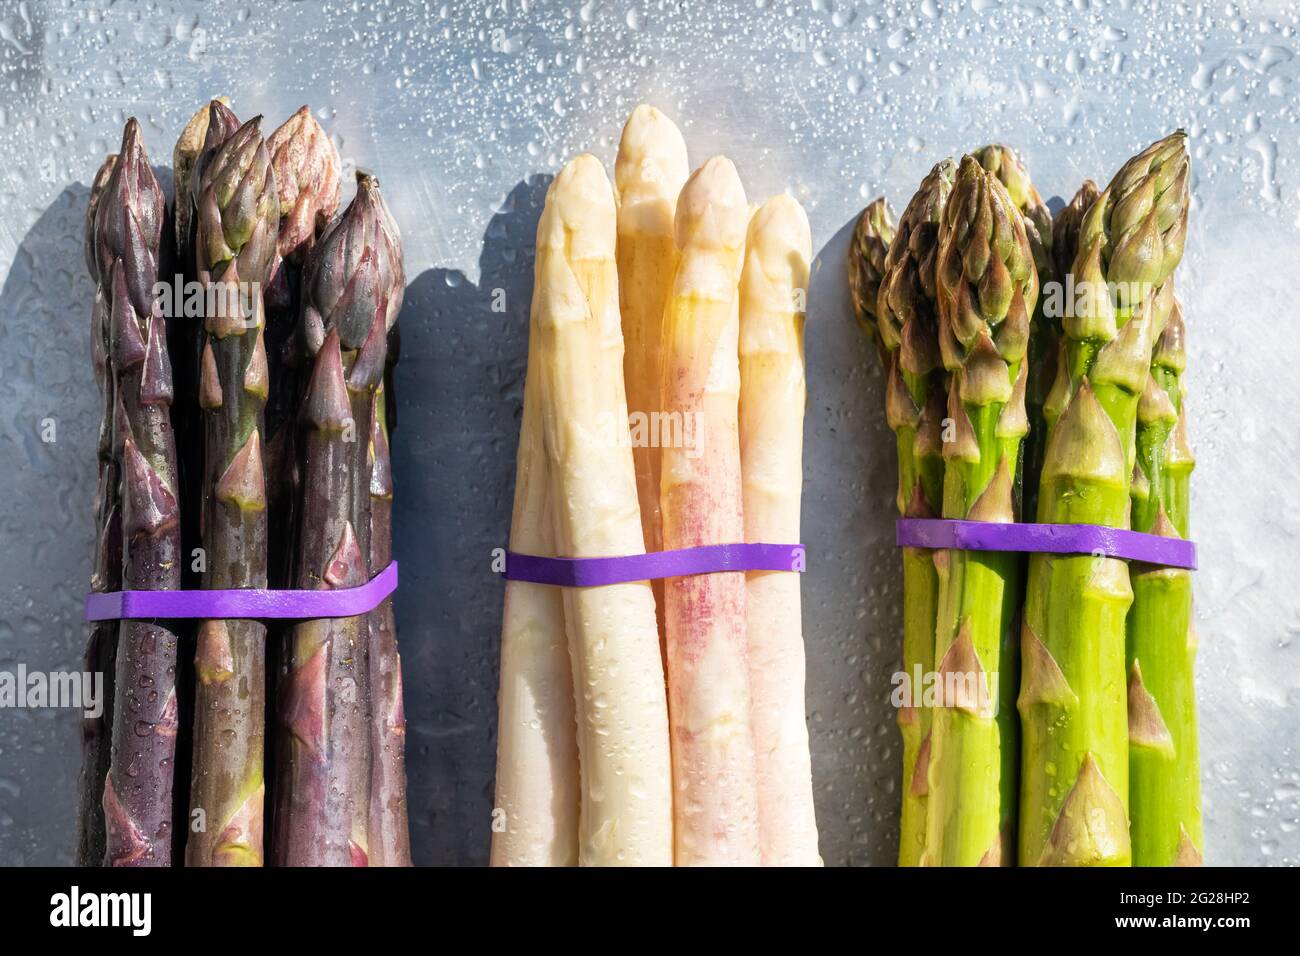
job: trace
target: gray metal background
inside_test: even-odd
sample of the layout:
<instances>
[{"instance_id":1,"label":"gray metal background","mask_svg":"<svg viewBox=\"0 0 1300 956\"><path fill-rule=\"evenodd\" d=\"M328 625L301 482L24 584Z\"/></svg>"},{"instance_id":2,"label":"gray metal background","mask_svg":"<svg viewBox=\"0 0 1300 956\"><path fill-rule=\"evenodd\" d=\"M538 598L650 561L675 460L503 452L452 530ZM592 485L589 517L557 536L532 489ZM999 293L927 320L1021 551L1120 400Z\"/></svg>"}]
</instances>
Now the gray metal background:
<instances>
[{"instance_id":1,"label":"gray metal background","mask_svg":"<svg viewBox=\"0 0 1300 956\"><path fill-rule=\"evenodd\" d=\"M97 405L86 340L90 293L79 244L87 183L129 114L140 118L154 162L166 166L180 125L206 97L226 92L241 117L265 112L269 127L309 102L348 160L377 171L405 235L408 278L396 440L399 615L406 671L412 822L418 863L483 864L489 840L501 586L488 572L489 550L507 539L535 221L548 178L574 151L591 150L610 164L623 118L638 101L657 103L681 123L695 163L723 150L735 159L753 198L788 189L809 209L817 254L809 307L805 514L808 706L823 854L828 863L887 864L894 858L899 748L887 695L899 655L899 571L892 541L894 459L875 360L852 326L842 274L847 233L856 210L883 191L899 210L933 161L997 137L1022 150L1043 193L1069 195L1086 175L1104 182L1125 156L1178 125L1191 131L1195 173L1192 237L1179 280L1189 325L1195 474L1202 743L1209 861L1224 864L1300 863L1300 593L1300 506L1293 490L1300 450L1294 320L1300 202L1296 4L924 1L918 5L814 2L319 3L0 2L0 668L76 669L84 637L79 608L88 575ZM69 862L78 748L77 717L69 711L0 711L0 863ZM58 442L40 442L39 421L57 418ZM508 312L490 311L493 289L505 289Z\"/></svg>"}]
</instances>

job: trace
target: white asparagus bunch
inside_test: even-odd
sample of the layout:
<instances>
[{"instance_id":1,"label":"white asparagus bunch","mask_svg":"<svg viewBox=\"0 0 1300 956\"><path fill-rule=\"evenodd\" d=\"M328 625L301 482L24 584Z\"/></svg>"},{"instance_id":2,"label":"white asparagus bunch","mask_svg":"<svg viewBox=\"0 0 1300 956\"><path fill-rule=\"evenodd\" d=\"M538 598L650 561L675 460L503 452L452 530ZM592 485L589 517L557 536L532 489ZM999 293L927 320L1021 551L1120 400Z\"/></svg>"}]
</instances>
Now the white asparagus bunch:
<instances>
[{"instance_id":1,"label":"white asparagus bunch","mask_svg":"<svg viewBox=\"0 0 1300 956\"><path fill-rule=\"evenodd\" d=\"M620 307L625 346L624 369L638 494L645 546L651 552L663 549L660 510L660 440L663 428L662 406L664 312L679 257L673 229L676 201L689 173L686 145L679 130L667 116L652 106L640 105L633 111L623 130L615 165L615 182L618 195L617 250ZM663 581L652 582L662 628Z\"/></svg>"},{"instance_id":2,"label":"white asparagus bunch","mask_svg":"<svg viewBox=\"0 0 1300 956\"><path fill-rule=\"evenodd\" d=\"M572 677L560 588L520 581L506 581L501 646L496 790L490 863L494 866L572 866L578 863L579 775ZM550 474L543 443L539 389L541 376L534 340L530 337L509 549L519 554L554 555L554 521L550 501Z\"/></svg>"},{"instance_id":3,"label":"white asparagus bunch","mask_svg":"<svg viewBox=\"0 0 1300 956\"><path fill-rule=\"evenodd\" d=\"M740 291L740 428L745 541L796 544L800 539L803 425L806 400L803 336L811 246L809 223L801 205L785 194L770 198L750 219ZM752 570L746 576L746 613L763 864L775 866L820 866L805 713L805 652L802 632L799 573Z\"/></svg>"},{"instance_id":4,"label":"white asparagus bunch","mask_svg":"<svg viewBox=\"0 0 1300 956\"><path fill-rule=\"evenodd\" d=\"M552 183L538 227L536 277L529 339L536 345L541 413L550 479L556 553L566 557L622 556L645 552L632 455L629 445L615 246L616 218L614 191L599 161L586 153L572 160ZM647 581L564 590L563 603L573 674L581 780L578 861L584 865L670 865L672 861L672 805L667 708L653 593Z\"/></svg>"},{"instance_id":5,"label":"white asparagus bunch","mask_svg":"<svg viewBox=\"0 0 1300 956\"><path fill-rule=\"evenodd\" d=\"M676 209L675 230L680 259L666 313L664 406L684 440L663 447L661 501L664 546L667 550L741 541L744 533L739 446L738 288L748 216L745 193L732 162L716 156L692 175L681 192ZM729 572L667 579L665 587L667 653L673 761L675 858L678 865L758 865L761 861L745 615L745 573Z\"/></svg>"}]
</instances>

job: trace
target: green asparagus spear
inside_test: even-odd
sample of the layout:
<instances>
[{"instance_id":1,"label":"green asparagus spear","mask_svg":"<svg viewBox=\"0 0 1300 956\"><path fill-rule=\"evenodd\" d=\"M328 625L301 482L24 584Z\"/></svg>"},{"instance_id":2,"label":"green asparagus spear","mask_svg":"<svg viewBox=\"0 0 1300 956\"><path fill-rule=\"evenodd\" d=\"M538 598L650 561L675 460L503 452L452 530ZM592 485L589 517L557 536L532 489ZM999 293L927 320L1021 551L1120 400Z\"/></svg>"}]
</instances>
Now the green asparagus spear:
<instances>
[{"instance_id":1,"label":"green asparagus spear","mask_svg":"<svg viewBox=\"0 0 1300 956\"><path fill-rule=\"evenodd\" d=\"M1064 338L1056 380L1043 408L1049 431L1040 486L1038 521L1050 523L1085 523L1122 527L1127 526L1137 410L1162 322L1159 290L1181 258L1187 220L1188 165L1184 133L1178 132L1152 145L1125 164L1083 218L1072 274L1078 294L1068 303L1062 323ZM1094 555L1031 555L1021 644L1022 677L1019 701L1023 734L1019 857L1022 865L1129 865L1131 855L1128 825L1128 740L1124 644L1125 618L1133 597L1128 568L1122 560Z\"/></svg>"},{"instance_id":2,"label":"green asparagus spear","mask_svg":"<svg viewBox=\"0 0 1300 956\"><path fill-rule=\"evenodd\" d=\"M943 216L937 272L940 353L952 377L947 399L954 439L944 443L944 518L1004 523L1015 522L1014 477L1027 422L1025 416L1026 354L1039 288L1034 254L1021 213L1000 180L969 155L963 159ZM943 693L932 717L925 864L947 866L1000 865L1012 863L1017 753L1014 709L1016 624L1023 586L1023 559L1011 552L936 551L939 594L935 659Z\"/></svg>"},{"instance_id":3,"label":"green asparagus spear","mask_svg":"<svg viewBox=\"0 0 1300 956\"><path fill-rule=\"evenodd\" d=\"M166 321L154 300L166 213L165 198L145 155L138 123L133 118L127 121L117 162L99 200L95 228L98 271L107 298L110 366L115 379L113 441L120 468L122 587L137 590L177 589L181 583L180 527L175 447L170 418L173 384L166 344ZM103 797L107 834L104 863L115 866L166 866L171 864L173 771L177 728L175 676L177 638L174 631L162 621L132 620L119 624L111 763Z\"/></svg>"},{"instance_id":4,"label":"green asparagus spear","mask_svg":"<svg viewBox=\"0 0 1300 956\"><path fill-rule=\"evenodd\" d=\"M1203 848L1194 676L1196 644L1189 570L1134 563L1131 567L1134 602L1128 617L1130 819L1134 866L1201 865ZM1171 278L1160 293L1168 297L1169 315L1153 353L1150 373L1137 410L1137 465L1132 476L1132 528L1169 537L1188 537L1188 483L1194 463L1187 441L1182 375L1185 368L1184 325Z\"/></svg>"},{"instance_id":5,"label":"green asparagus spear","mask_svg":"<svg viewBox=\"0 0 1300 956\"><path fill-rule=\"evenodd\" d=\"M374 394L384 374L390 306L400 294L401 256L375 178L359 173L357 197L314 246L304 272L300 335L314 366L306 403L305 465L298 565L299 588L346 587L364 583L369 578L370 528L369 436ZM289 670L281 714L287 740L277 788L275 860L282 865L368 865L371 770L371 716L368 624L365 616L303 622L295 627L286 657Z\"/></svg>"},{"instance_id":6,"label":"green asparagus spear","mask_svg":"<svg viewBox=\"0 0 1300 956\"><path fill-rule=\"evenodd\" d=\"M1026 408L1029 431L1021 442L1022 464L1015 478L1021 514L1036 514L1037 487L1046 435L1042 406L1052 382L1053 364L1059 332L1051 317L1044 314L1045 297L1040 293L1057 279L1053 246L1054 237L1051 213L1033 184L1027 167L1009 146L990 143L972 154L982 167L999 179L1024 219L1025 229L1033 254L1040 292L1037 307L1031 317L1030 336L1027 358Z\"/></svg>"},{"instance_id":7,"label":"green asparagus spear","mask_svg":"<svg viewBox=\"0 0 1300 956\"><path fill-rule=\"evenodd\" d=\"M945 387L938 348L934 277L940 219L956 170L952 160L944 160L931 170L906 208L891 241L888 236L889 216L881 204L879 214L863 215L854 249L882 243L887 244L872 323L878 348L886 366L886 417L896 435L899 481L896 502L900 514L910 517L934 517L940 511L942 486L941 428L945 412ZM903 742L903 796L900 825L899 865L918 866L924 849L930 714L921 702L922 688L915 680L932 672L938 585L932 551L905 547L903 554L903 666L908 699L899 710L898 722ZM872 310L862 294L855 292L855 307L861 323L871 318ZM864 268L855 288L868 292L876 270Z\"/></svg>"},{"instance_id":8,"label":"green asparagus spear","mask_svg":"<svg viewBox=\"0 0 1300 956\"><path fill-rule=\"evenodd\" d=\"M103 593L121 589L121 520L119 494L119 469L114 453L113 431L115 400L115 385L109 357L109 312L96 252L95 219L100 199L114 169L118 155L110 153L99 170L91 187L86 217L85 248L87 268L96 285L91 317L92 362L101 399L101 419L97 442L98 480L94 505L96 540L90 590ZM76 865L91 868L103 864L106 838L103 808L103 789L109 766L114 671L116 656L117 622L105 621L92 624L84 656L84 671L104 675L103 710L98 718L85 718L82 722L82 765L80 774Z\"/></svg>"},{"instance_id":9,"label":"green asparagus spear","mask_svg":"<svg viewBox=\"0 0 1300 956\"><path fill-rule=\"evenodd\" d=\"M275 249L279 214L275 179L257 117L242 126L205 161L199 171L196 250L199 278L213 302L205 318L206 336L200 366L199 397L205 413L206 465L203 536L207 567L204 583L207 588L263 588L267 586L266 497L262 453L263 411L268 391L262 292ZM185 854L188 866L261 866L263 861L265 697L265 626L254 620L209 620L200 625L195 663L197 676L190 836Z\"/></svg>"}]
</instances>

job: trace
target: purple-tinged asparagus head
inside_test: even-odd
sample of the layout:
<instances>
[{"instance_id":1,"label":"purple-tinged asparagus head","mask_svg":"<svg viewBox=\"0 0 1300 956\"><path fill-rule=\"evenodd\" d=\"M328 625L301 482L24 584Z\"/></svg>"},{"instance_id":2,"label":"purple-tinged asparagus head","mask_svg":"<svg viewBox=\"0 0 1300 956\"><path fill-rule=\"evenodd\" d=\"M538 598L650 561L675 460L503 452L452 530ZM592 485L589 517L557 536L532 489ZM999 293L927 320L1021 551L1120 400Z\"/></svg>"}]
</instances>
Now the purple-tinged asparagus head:
<instances>
[{"instance_id":1,"label":"purple-tinged asparagus head","mask_svg":"<svg viewBox=\"0 0 1300 956\"><path fill-rule=\"evenodd\" d=\"M270 153L278 190L280 223L278 249L280 257L291 262L301 262L314 238L323 231L338 210L341 196L341 162L337 148L305 104L270 136L267 145Z\"/></svg>"},{"instance_id":2,"label":"purple-tinged asparagus head","mask_svg":"<svg viewBox=\"0 0 1300 956\"><path fill-rule=\"evenodd\" d=\"M176 242L180 249L187 248L193 223L193 187L200 158L204 151L213 114L213 106L217 107L217 146L237 129L239 124L228 107L228 99L219 97L202 106L186 124L173 149L173 182L176 199L174 221Z\"/></svg>"},{"instance_id":3,"label":"purple-tinged asparagus head","mask_svg":"<svg viewBox=\"0 0 1300 956\"><path fill-rule=\"evenodd\" d=\"M261 117L256 117L243 125L202 164L199 181L197 258L200 270L216 280L265 284L276 250L279 221L279 201L269 152L260 132ZM214 125L209 122L209 141L215 136ZM213 101L213 118L218 115L218 104Z\"/></svg>"},{"instance_id":4,"label":"purple-tinged asparagus head","mask_svg":"<svg viewBox=\"0 0 1300 956\"><path fill-rule=\"evenodd\" d=\"M365 353L378 352L382 372L382 350L374 340L382 340L400 308L404 279L399 232L381 197L376 178L358 172L356 196L341 217L332 224L313 249L304 275L302 333L309 354L316 355L330 330L337 330L343 350L363 350L358 362L363 365Z\"/></svg>"},{"instance_id":5,"label":"purple-tinged asparagus head","mask_svg":"<svg viewBox=\"0 0 1300 956\"><path fill-rule=\"evenodd\" d=\"M206 114L206 122L203 135L198 144L198 150L187 184L192 203L197 207L201 194L202 175L204 168L216 153L242 127L239 119L229 107L224 98L218 98L209 102L205 108Z\"/></svg>"},{"instance_id":6,"label":"purple-tinged asparagus head","mask_svg":"<svg viewBox=\"0 0 1300 956\"><path fill-rule=\"evenodd\" d=\"M114 261L120 258L124 264L126 285L133 306L138 314L147 315L151 310L154 284L157 280L159 247L166 210L165 196L152 170L145 152L138 122L132 117L126 124L117 161L99 199L95 220L95 253L102 282L111 275Z\"/></svg>"}]
</instances>

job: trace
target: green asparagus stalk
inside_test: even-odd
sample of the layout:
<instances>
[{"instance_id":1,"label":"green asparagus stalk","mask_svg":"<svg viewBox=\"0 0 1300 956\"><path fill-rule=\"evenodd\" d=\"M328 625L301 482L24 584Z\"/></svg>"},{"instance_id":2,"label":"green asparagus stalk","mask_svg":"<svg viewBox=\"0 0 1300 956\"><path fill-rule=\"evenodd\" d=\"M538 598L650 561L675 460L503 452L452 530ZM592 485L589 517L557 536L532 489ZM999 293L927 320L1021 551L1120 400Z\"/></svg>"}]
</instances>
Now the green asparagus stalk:
<instances>
[{"instance_id":1,"label":"green asparagus stalk","mask_svg":"<svg viewBox=\"0 0 1300 956\"><path fill-rule=\"evenodd\" d=\"M1022 216L998 176L988 173L974 157L966 156L944 211L936 278L940 321L938 342L945 366L952 374L947 403L954 438L944 444L944 518L1006 523L1015 522L1014 477L1027 422L1025 417L1026 353L1039 288L1034 256ZM932 716L925 864L955 866L1011 864L1015 813L1016 723L1014 711L1016 622L1023 587L1023 559L1011 552L936 551L939 593L935 654L943 694Z\"/></svg>"},{"instance_id":2,"label":"green asparagus stalk","mask_svg":"<svg viewBox=\"0 0 1300 956\"><path fill-rule=\"evenodd\" d=\"M368 581L371 532L369 442L374 396L384 372L391 303L400 293L400 251L374 177L358 173L358 193L345 212L316 243L305 267L300 335L314 368L306 399L302 518L299 536L297 583L299 588L353 587ZM368 865L370 852L371 708L367 617L305 621L295 626L286 657L289 670L280 714L287 741L278 779L274 854L279 865Z\"/></svg>"},{"instance_id":3,"label":"green asparagus stalk","mask_svg":"<svg viewBox=\"0 0 1300 956\"><path fill-rule=\"evenodd\" d=\"M387 599L369 616L369 676L372 707L372 767L369 818L369 865L397 867L411 866L404 751L406 730L401 669L392 598ZM392 525L393 485L386 408L386 390L381 383L375 394L370 443L371 472L370 479L371 512L370 573L379 573L392 561Z\"/></svg>"},{"instance_id":4,"label":"green asparagus stalk","mask_svg":"<svg viewBox=\"0 0 1300 956\"><path fill-rule=\"evenodd\" d=\"M172 376L166 344L166 321L154 301L166 212L165 198L146 157L138 124L134 118L127 121L117 162L99 200L95 228L98 269L109 312L109 364L115 379L113 439L121 471L122 587L137 590L177 589L181 584L180 527L175 445L171 425ZM122 621L118 634L110 768L103 795L106 829L105 864L116 866L166 866L171 864L173 771L177 728L175 679L176 633L158 620Z\"/></svg>"},{"instance_id":5,"label":"green asparagus stalk","mask_svg":"<svg viewBox=\"0 0 1300 956\"><path fill-rule=\"evenodd\" d=\"M1131 567L1134 602L1128 617L1130 825L1134 866L1201 865L1203 848L1194 676L1196 638L1192 612L1191 574L1188 570L1135 563ZM1169 316L1154 350L1149 377L1138 405L1137 464L1132 477L1132 521L1134 530L1182 538L1188 537L1188 485L1194 461L1187 442L1183 374L1185 368L1184 325L1171 278L1161 290L1169 305Z\"/></svg>"},{"instance_id":6,"label":"green asparagus stalk","mask_svg":"<svg viewBox=\"0 0 1300 956\"><path fill-rule=\"evenodd\" d=\"M265 478L262 453L263 411L268 392L262 292L275 248L279 215L275 179L257 117L242 126L205 161L199 171L196 251L199 279L216 303L205 317L206 336L200 365L199 402L205 413L206 451L203 532L207 588L265 588L267 584L267 537ZM198 634L190 836L185 853L188 866L261 866L263 861L265 697L265 626L256 620L203 621Z\"/></svg>"},{"instance_id":7,"label":"green asparagus stalk","mask_svg":"<svg viewBox=\"0 0 1300 956\"><path fill-rule=\"evenodd\" d=\"M1011 147L990 143L972 154L981 166L1000 181L1024 219L1024 226L1033 254L1040 292L1036 309L1031 317L1027 362L1026 408L1029 431L1022 441L1022 465L1016 477L1017 496L1021 502L1021 514L1035 515L1038 481L1040 473L1046 433L1042 407L1053 379L1055 351L1060 332L1052 317L1044 314L1045 297L1041 294L1057 279L1053 247L1054 237L1052 215L1033 184L1027 168Z\"/></svg>"},{"instance_id":8,"label":"green asparagus stalk","mask_svg":"<svg viewBox=\"0 0 1300 956\"><path fill-rule=\"evenodd\" d=\"M899 481L895 504L905 517L935 517L941 510L943 467L941 452L946 386L939 352L935 278L940 223L957 168L949 158L933 167L904 211L885 258L876 300L875 327L879 350L886 361L886 418L896 434ZM903 796L900 825L899 865L919 866L925 847L926 811L930 746L930 712L922 704L923 687L915 682L933 671L938 582L932 551L905 547L903 554L903 666L908 699L899 709L898 722L903 741ZM864 297L858 298L860 315L871 315ZM880 231L872 227L862 238ZM860 285L869 291L870 281Z\"/></svg>"},{"instance_id":9,"label":"green asparagus stalk","mask_svg":"<svg viewBox=\"0 0 1300 956\"><path fill-rule=\"evenodd\" d=\"M1180 260L1186 231L1189 175L1184 135L1180 130L1130 159L1084 216L1072 272L1078 293L1062 318L1064 341L1056 380L1043 408L1049 431L1041 479L1038 521L1127 526L1138 404L1148 376L1153 344L1161 331L1159 289ZM1031 555L1021 646L1023 672L1019 702L1023 731L1019 859L1022 865L1128 865L1132 856L1128 825L1128 742L1124 641L1125 618L1134 597L1125 561L1094 555Z\"/></svg>"},{"instance_id":10,"label":"green asparagus stalk","mask_svg":"<svg viewBox=\"0 0 1300 956\"><path fill-rule=\"evenodd\" d=\"M121 519L119 495L119 468L114 453L113 431L115 400L115 385L109 357L109 312L96 252L95 221L99 201L115 167L117 154L110 154L101 166L91 187L85 223L85 251L88 270L97 287L91 313L91 353L96 382L101 396L101 419L97 444L98 480L94 506L96 538L90 590L97 592L117 591L121 585ZM113 681L116 656L117 622L105 621L92 624L83 660L84 671L104 675L103 709L99 717L82 719L82 765L80 774L76 861L78 866L100 866L104 860L106 835L103 808L103 789L109 766L112 718Z\"/></svg>"}]
</instances>

